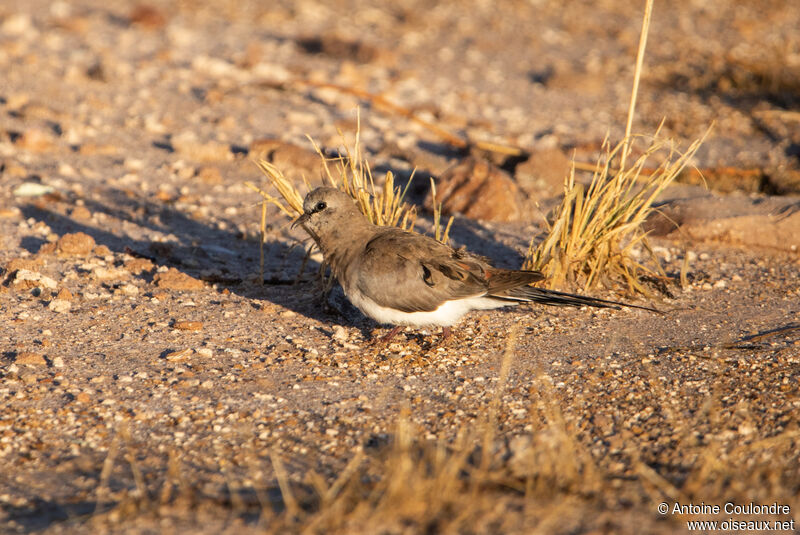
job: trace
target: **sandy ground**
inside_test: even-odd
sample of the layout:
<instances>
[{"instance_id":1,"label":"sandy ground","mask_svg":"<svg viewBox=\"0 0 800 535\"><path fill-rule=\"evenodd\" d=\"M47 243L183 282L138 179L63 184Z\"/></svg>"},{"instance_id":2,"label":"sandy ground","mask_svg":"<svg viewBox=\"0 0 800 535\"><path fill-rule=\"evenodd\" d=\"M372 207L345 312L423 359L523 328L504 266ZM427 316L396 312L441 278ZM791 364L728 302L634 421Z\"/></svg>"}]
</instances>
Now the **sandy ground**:
<instances>
[{"instance_id":1,"label":"sandy ground","mask_svg":"<svg viewBox=\"0 0 800 535\"><path fill-rule=\"evenodd\" d=\"M622 2L390 3L329 2L48 2L35 0L0 4L0 486L0 531L9 533L314 531L323 532L683 533L698 515L658 514L658 503L782 503L790 513L709 516L718 519L800 521L800 255L800 47L800 6L790 2L676 2L656 5L634 131L652 135L664 117L663 133L684 147L715 123L695 160L708 186L691 177L668 191L652 225L655 249L667 273L677 278L686 258L688 285L672 285L649 301L669 313L528 308L471 314L444 345L436 332L407 330L385 349L369 343L384 330L359 314L337 293L322 299L313 260L300 276L306 238L270 207L263 284L259 284L259 199L243 182L265 183L250 156L266 147L288 175L317 172L306 134L328 150L339 146L338 129L352 137L360 105L362 146L377 171L438 176L467 155L431 130L345 88L377 94L460 137L524 147L531 160L502 164L527 196L522 206L552 206L559 189L537 175L554 154L592 163L605 137L622 134L642 14ZM480 449L500 483L481 485L472 498L419 512L409 494L394 508L360 516L341 511L316 527L307 523L326 508L315 497L314 480L334 485L358 450L367 457L363 483L398 475L380 460L406 424L419 448ZM531 237L543 231L538 211L527 211L513 222L488 222L456 216L452 242L517 268ZM302 513L288 519L284 483L295 489ZM418 180L411 196L421 204L428 181Z\"/></svg>"}]
</instances>

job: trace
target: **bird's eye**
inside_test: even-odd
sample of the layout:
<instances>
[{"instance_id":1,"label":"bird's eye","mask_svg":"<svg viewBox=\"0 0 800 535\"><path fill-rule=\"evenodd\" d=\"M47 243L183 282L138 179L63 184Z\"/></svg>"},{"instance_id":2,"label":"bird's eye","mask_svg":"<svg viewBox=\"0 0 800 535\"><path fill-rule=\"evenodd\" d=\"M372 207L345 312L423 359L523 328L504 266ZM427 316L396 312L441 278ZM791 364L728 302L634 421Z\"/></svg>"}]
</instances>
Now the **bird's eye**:
<instances>
[{"instance_id":1,"label":"bird's eye","mask_svg":"<svg viewBox=\"0 0 800 535\"><path fill-rule=\"evenodd\" d=\"M319 212L326 209L327 208L327 204L324 202L322 201L317 203L314 209L315 212Z\"/></svg>"}]
</instances>

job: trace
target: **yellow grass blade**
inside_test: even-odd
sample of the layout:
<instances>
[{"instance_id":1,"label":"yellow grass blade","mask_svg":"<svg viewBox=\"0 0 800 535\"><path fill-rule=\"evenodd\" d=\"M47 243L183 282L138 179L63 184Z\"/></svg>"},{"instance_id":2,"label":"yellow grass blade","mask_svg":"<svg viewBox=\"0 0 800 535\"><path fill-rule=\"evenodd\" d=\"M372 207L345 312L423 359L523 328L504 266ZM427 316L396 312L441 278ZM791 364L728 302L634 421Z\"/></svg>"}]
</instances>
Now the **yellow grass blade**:
<instances>
[{"instance_id":1,"label":"yellow grass blade","mask_svg":"<svg viewBox=\"0 0 800 535\"><path fill-rule=\"evenodd\" d=\"M632 165L613 174L609 163L625 144L633 145L644 137L633 136L614 147L605 146L605 152L597 162L596 169L588 188L574 182L574 169L565 180L565 193L549 224L549 234L537 245L532 240L522 268L542 271L547 276L550 287L581 284L587 288L616 280L624 282L632 292L647 293L639 280L642 275L663 275L663 271L657 259L646 242L642 225L652 211L653 202L687 165L707 135L708 131L702 138L693 142L683 154L677 152L671 142L653 138ZM648 254L650 260L646 266L633 259L633 249L642 246ZM661 159L655 172L648 176L641 175L646 163L655 158Z\"/></svg>"},{"instance_id":2,"label":"yellow grass blade","mask_svg":"<svg viewBox=\"0 0 800 535\"><path fill-rule=\"evenodd\" d=\"M323 171L323 182L350 195L371 223L382 226L395 226L408 230L413 229L417 216L416 207L407 202L406 198L414 173L403 188L396 184L394 174L388 171L384 177L382 187L377 187L368 162L363 156L360 144L360 116L353 145L348 144L343 132L339 131L342 142L338 157L328 158L321 148L309 137L312 146L321 159ZM278 195L274 195L248 182L244 185L260 194L264 201L274 205L284 214L293 219L302 214L304 196L290 180L273 164L262 159L255 162ZM437 230L437 240L447 243L452 218L441 233L441 211L439 206L434 212L434 223ZM306 181L306 187L309 191L313 187Z\"/></svg>"}]
</instances>

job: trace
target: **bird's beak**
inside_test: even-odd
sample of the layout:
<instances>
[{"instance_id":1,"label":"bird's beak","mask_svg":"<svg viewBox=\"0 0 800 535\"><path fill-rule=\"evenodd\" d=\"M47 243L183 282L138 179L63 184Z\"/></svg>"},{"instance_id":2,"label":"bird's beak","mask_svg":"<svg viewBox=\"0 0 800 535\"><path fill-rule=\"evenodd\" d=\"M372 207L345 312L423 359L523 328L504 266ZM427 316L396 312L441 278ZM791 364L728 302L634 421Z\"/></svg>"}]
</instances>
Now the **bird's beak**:
<instances>
[{"instance_id":1,"label":"bird's beak","mask_svg":"<svg viewBox=\"0 0 800 535\"><path fill-rule=\"evenodd\" d=\"M310 218L310 214L306 213L304 213L300 216L292 223L291 228L293 229L299 225L300 226L304 226L304 225L308 220Z\"/></svg>"}]
</instances>

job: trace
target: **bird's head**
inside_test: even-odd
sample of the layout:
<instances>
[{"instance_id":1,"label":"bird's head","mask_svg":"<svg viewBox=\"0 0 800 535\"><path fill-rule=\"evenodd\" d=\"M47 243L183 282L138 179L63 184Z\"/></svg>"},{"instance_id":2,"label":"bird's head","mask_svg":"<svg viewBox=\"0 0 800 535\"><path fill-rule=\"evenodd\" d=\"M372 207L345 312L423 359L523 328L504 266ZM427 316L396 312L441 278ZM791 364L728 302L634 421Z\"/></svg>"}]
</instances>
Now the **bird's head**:
<instances>
[{"instance_id":1,"label":"bird's head","mask_svg":"<svg viewBox=\"0 0 800 535\"><path fill-rule=\"evenodd\" d=\"M335 188L329 187L319 187L308 193L304 200L303 207L304 213L293 222L292 227L302 226L323 250L329 248L332 240L346 239L349 233L360 225L369 224L352 199L349 195Z\"/></svg>"}]
</instances>

